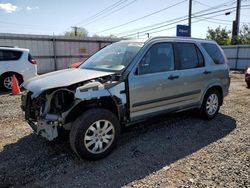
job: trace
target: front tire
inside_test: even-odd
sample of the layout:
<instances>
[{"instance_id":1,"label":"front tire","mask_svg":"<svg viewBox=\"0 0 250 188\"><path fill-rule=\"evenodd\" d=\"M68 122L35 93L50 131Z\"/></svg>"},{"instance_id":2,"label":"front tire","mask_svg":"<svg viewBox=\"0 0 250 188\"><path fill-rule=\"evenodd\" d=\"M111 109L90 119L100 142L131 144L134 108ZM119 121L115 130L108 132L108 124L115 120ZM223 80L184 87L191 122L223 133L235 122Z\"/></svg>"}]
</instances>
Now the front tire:
<instances>
[{"instance_id":1,"label":"front tire","mask_svg":"<svg viewBox=\"0 0 250 188\"><path fill-rule=\"evenodd\" d=\"M90 109L82 114L73 124L70 133L70 145L73 150L79 157L90 160L97 160L103 158L109 154L113 150L117 143L120 131L120 124L116 116L111 112L107 110L103 109Z\"/></svg>"},{"instance_id":2,"label":"front tire","mask_svg":"<svg viewBox=\"0 0 250 188\"><path fill-rule=\"evenodd\" d=\"M215 89L210 89L212 90L208 90L204 97L202 105L200 109L200 113L203 118L206 119L210 120L214 118L217 115L220 108L220 106L222 103L222 98L219 92Z\"/></svg>"}]
</instances>

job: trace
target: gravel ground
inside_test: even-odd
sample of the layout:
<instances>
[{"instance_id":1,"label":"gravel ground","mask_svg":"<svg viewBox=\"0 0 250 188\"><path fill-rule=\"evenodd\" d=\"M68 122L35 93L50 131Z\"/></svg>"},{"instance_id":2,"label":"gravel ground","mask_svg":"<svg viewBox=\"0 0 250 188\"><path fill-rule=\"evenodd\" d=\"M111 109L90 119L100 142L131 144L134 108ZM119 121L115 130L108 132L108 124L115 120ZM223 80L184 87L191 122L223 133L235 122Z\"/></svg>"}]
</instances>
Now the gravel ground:
<instances>
[{"instance_id":1,"label":"gravel ground","mask_svg":"<svg viewBox=\"0 0 250 188\"><path fill-rule=\"evenodd\" d=\"M35 135L23 119L23 115L20 109L20 96L11 96L7 94L0 94L0 187L123 187L241 187L250 187L250 110L250 89L246 89L242 73L231 73L232 82L230 88L230 93L226 98L218 116L213 121L204 121L192 112L184 112L164 117L131 127L122 134L117 149L109 156L99 161L91 162L78 159L72 152L67 139L49 142L42 138Z\"/></svg>"}]
</instances>

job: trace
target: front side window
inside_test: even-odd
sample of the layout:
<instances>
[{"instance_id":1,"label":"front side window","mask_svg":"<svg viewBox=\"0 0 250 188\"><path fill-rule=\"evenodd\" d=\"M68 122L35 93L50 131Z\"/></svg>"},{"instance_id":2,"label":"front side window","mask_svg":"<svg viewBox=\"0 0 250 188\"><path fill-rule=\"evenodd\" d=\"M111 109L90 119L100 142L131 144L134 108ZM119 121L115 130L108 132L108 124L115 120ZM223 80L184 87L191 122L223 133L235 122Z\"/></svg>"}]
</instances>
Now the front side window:
<instances>
[{"instance_id":1,"label":"front side window","mask_svg":"<svg viewBox=\"0 0 250 188\"><path fill-rule=\"evenodd\" d=\"M139 62L138 73L139 75L153 73L169 71L174 70L174 61L173 48L171 43L159 43L154 45L153 45L142 59L140 63Z\"/></svg>"},{"instance_id":2,"label":"front side window","mask_svg":"<svg viewBox=\"0 0 250 188\"><path fill-rule=\"evenodd\" d=\"M16 60L20 59L20 58L22 54L22 53L21 51L5 50L0 50L0 61L5 61Z\"/></svg>"},{"instance_id":3,"label":"front side window","mask_svg":"<svg viewBox=\"0 0 250 188\"><path fill-rule=\"evenodd\" d=\"M127 67L143 45L143 43L137 42L118 42L107 46L99 51L84 62L79 68L86 69L99 70L104 71L117 72L121 71Z\"/></svg>"},{"instance_id":4,"label":"front side window","mask_svg":"<svg viewBox=\"0 0 250 188\"><path fill-rule=\"evenodd\" d=\"M201 53L197 47L196 48L195 44L189 43L176 43L177 56L178 56L179 61L179 65L181 70L186 69L196 68L199 67L204 66L204 62L203 57Z\"/></svg>"},{"instance_id":5,"label":"front side window","mask_svg":"<svg viewBox=\"0 0 250 188\"><path fill-rule=\"evenodd\" d=\"M224 58L220 50L216 44L208 43L204 43L200 44L202 45L209 55L213 60L215 64L224 64Z\"/></svg>"}]
</instances>

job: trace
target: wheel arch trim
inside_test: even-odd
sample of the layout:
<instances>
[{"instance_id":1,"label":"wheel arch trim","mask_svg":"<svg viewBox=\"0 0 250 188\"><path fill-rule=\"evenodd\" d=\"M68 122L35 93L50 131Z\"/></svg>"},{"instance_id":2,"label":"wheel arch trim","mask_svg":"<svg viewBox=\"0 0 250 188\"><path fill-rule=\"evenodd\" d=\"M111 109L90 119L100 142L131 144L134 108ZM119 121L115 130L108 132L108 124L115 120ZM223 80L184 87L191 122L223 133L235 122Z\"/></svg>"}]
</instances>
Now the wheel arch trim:
<instances>
[{"instance_id":1,"label":"wheel arch trim","mask_svg":"<svg viewBox=\"0 0 250 188\"><path fill-rule=\"evenodd\" d=\"M219 91L221 95L221 104L220 105L224 104L223 103L223 95L224 97L223 92L223 86L219 83L215 83L208 85L204 91L201 98L200 102L199 106L200 104L200 108L202 104L205 96L206 94L209 90L214 88L215 89L219 88Z\"/></svg>"}]
</instances>

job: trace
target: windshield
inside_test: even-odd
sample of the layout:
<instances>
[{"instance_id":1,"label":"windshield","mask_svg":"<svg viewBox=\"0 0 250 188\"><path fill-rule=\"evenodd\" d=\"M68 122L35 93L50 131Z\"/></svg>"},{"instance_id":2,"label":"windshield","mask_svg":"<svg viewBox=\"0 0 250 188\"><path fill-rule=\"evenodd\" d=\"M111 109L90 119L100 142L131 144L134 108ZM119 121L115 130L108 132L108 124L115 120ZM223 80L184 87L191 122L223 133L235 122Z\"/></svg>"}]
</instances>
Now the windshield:
<instances>
[{"instance_id":1,"label":"windshield","mask_svg":"<svg viewBox=\"0 0 250 188\"><path fill-rule=\"evenodd\" d=\"M143 45L143 43L135 42L118 42L110 45L104 48L96 53L84 62L79 68L86 69L102 70L105 71L118 72L122 70L129 65L129 64L141 48Z\"/></svg>"}]
</instances>

